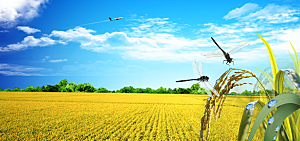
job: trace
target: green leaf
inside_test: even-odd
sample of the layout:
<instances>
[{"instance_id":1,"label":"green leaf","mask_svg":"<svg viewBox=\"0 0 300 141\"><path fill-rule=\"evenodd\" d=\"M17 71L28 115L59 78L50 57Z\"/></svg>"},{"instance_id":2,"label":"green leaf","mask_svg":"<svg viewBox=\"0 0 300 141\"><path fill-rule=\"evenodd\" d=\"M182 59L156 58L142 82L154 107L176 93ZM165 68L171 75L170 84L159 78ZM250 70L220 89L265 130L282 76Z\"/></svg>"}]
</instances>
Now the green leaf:
<instances>
[{"instance_id":1,"label":"green leaf","mask_svg":"<svg viewBox=\"0 0 300 141\"><path fill-rule=\"evenodd\" d=\"M281 106L285 105L289 105L287 106L293 107L293 105L297 105L299 109L300 107L300 99L297 95L287 93L276 96L275 98L272 99L277 100L277 102L273 107L269 108L268 109L268 105L266 104L259 113L253 125L250 133L248 139L248 141L251 141L253 138L256 131L261 123L267 116L270 113L276 108L279 107L278 110ZM282 121L289 115L294 112L288 111L291 112L291 113L286 116L285 110L279 110L281 111L276 111L274 115L273 116L275 120L274 119L273 125L275 125L273 129L272 126L269 130L273 130L277 125L282 125L278 123L277 123L276 119L280 119L281 115L284 119ZM265 137L265 141L266 139L270 140L269 138L270 136L274 137L272 135L266 134ZM290 108L294 111L298 109L292 108ZM268 130L269 126L268 125L267 130ZM276 124L275 122L276 120ZM267 133L267 131L265 132Z\"/></svg>"},{"instance_id":2,"label":"green leaf","mask_svg":"<svg viewBox=\"0 0 300 141\"><path fill-rule=\"evenodd\" d=\"M248 135L249 129L251 122L255 106L257 102L258 101L253 101L255 102L251 102L246 105L250 104L254 104L253 105L250 109L246 109L245 107L242 118L240 125L238 137L238 141L244 141L246 140Z\"/></svg>"},{"instance_id":3,"label":"green leaf","mask_svg":"<svg viewBox=\"0 0 300 141\"><path fill-rule=\"evenodd\" d=\"M288 51L293 61L294 67L297 72L298 65L297 67L297 62L296 61L290 52Z\"/></svg>"},{"instance_id":4,"label":"green leaf","mask_svg":"<svg viewBox=\"0 0 300 141\"><path fill-rule=\"evenodd\" d=\"M291 42L290 43L291 45L295 54L296 61L296 65L294 62L294 66L296 66L296 68L295 69L298 74L300 74L300 69L298 56L296 51Z\"/></svg>"},{"instance_id":5,"label":"green leaf","mask_svg":"<svg viewBox=\"0 0 300 141\"><path fill-rule=\"evenodd\" d=\"M270 46L269 45L258 33L256 33L264 43L268 51L269 56L270 60L270 62L272 70L274 81L276 80L276 76L278 69L274 54L273 53Z\"/></svg>"}]
</instances>

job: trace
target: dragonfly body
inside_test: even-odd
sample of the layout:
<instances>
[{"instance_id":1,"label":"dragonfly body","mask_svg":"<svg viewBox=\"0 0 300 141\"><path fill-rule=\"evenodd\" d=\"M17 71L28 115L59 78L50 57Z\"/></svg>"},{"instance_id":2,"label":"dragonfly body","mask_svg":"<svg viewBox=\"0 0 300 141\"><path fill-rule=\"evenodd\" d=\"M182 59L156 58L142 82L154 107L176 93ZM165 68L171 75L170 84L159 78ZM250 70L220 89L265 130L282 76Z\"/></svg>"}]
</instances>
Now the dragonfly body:
<instances>
[{"instance_id":1,"label":"dragonfly body","mask_svg":"<svg viewBox=\"0 0 300 141\"><path fill-rule=\"evenodd\" d=\"M224 60L223 61L224 64L224 61L226 61L226 64L229 65L231 63L233 63L234 66L234 61L233 61L234 59L230 57L230 54L232 54L249 45L250 43L251 42L246 42L243 44L239 46L237 46L233 48L227 52L222 49L212 37L211 38L213 41L221 51L222 52L210 51L206 52L202 54L204 56L208 58L213 57L220 57L224 56L226 60Z\"/></svg>"},{"instance_id":2,"label":"dragonfly body","mask_svg":"<svg viewBox=\"0 0 300 141\"><path fill-rule=\"evenodd\" d=\"M209 82L208 83L209 78L208 76L204 76L202 64L203 63L199 61L199 68L200 68L199 70L195 61L193 61L193 70L194 74L196 77L196 79L195 79L179 80L175 82L195 81L199 81L198 83L202 82L204 85L205 86L204 89L209 96L210 94L210 97L213 97L210 91L211 90L215 95L219 96L219 94L212 86Z\"/></svg>"},{"instance_id":3,"label":"dragonfly body","mask_svg":"<svg viewBox=\"0 0 300 141\"><path fill-rule=\"evenodd\" d=\"M223 50L211 36L211 38L213 41L222 52L224 55L226 60L224 60L223 61L224 64L224 61L228 61L225 63L228 65L230 64L227 64L232 62L234 64L233 58L229 57L231 56Z\"/></svg>"},{"instance_id":4,"label":"dragonfly body","mask_svg":"<svg viewBox=\"0 0 300 141\"><path fill-rule=\"evenodd\" d=\"M210 79L209 78L208 76L201 76L200 78L194 79L180 80L176 81L176 82L180 82L191 81L195 81L206 82Z\"/></svg>"}]
</instances>

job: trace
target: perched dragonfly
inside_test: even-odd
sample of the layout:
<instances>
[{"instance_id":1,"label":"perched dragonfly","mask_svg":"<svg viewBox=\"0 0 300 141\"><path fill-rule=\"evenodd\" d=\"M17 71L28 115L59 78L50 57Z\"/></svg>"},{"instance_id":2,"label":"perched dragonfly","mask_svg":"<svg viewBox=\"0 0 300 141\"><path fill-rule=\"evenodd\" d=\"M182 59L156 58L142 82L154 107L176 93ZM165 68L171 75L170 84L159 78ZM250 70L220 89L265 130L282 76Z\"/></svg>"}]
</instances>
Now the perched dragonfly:
<instances>
[{"instance_id":1,"label":"perched dragonfly","mask_svg":"<svg viewBox=\"0 0 300 141\"><path fill-rule=\"evenodd\" d=\"M204 56L208 58L216 57L220 57L225 56L225 58L226 60L223 60L223 62L224 64L224 61L227 61L226 65L227 64L228 66L230 62L231 63L232 62L234 66L234 61L233 61L234 59L230 57L230 54L234 54L235 53L241 49L251 44L249 43L251 42L246 42L239 46L234 47L230 49L230 50L226 52L219 46L215 40L211 37L211 38L213 41L222 52L216 51L209 51L202 54Z\"/></svg>"},{"instance_id":2,"label":"perched dragonfly","mask_svg":"<svg viewBox=\"0 0 300 141\"><path fill-rule=\"evenodd\" d=\"M210 90L212 90L212 91L215 95L219 96L219 94L212 86L209 82L208 83L209 78L208 76L204 76L203 67L203 65L201 61L199 61L199 68L200 68L199 70L195 61L192 62L194 75L195 75L197 79L193 79L181 80L175 81L178 82L193 81L193 80L198 81L199 81L198 83L202 82L204 85L205 86L204 89L210 97L214 97L213 96Z\"/></svg>"}]
</instances>

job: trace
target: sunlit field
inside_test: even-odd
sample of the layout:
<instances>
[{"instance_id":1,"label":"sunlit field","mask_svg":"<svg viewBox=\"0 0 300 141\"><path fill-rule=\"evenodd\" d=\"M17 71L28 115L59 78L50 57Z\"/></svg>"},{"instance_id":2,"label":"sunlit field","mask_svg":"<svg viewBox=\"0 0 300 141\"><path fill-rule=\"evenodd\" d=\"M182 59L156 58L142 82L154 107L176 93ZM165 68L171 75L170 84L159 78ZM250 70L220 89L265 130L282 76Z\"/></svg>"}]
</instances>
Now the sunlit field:
<instances>
[{"instance_id":1,"label":"sunlit field","mask_svg":"<svg viewBox=\"0 0 300 141\"><path fill-rule=\"evenodd\" d=\"M200 133L200 120L204 112L207 95L175 94L136 94L114 93L82 93L28 92L0 92L0 140L39 140L43 139L52 140L101 140L105 139L120 140L144 140L142 139L151 140L198 140ZM247 97L228 96L224 104L220 118L216 122L212 116L210 135L209 140L237 140L240 122L243 111L248 102L255 100ZM260 137L257 132L255 140Z\"/></svg>"}]
</instances>

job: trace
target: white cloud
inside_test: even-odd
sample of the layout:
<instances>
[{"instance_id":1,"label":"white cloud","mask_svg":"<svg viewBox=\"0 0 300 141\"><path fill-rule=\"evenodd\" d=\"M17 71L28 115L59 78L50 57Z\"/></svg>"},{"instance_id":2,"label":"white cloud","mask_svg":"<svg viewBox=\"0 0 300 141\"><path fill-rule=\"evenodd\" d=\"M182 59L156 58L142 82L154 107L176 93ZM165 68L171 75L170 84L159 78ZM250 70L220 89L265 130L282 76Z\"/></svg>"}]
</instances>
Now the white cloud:
<instances>
[{"instance_id":1,"label":"white cloud","mask_svg":"<svg viewBox=\"0 0 300 141\"><path fill-rule=\"evenodd\" d=\"M67 42L74 41L72 42L77 42L81 44L80 47L84 49L91 50L97 52L106 52L110 50L115 50L119 49L120 50L127 49L131 49L136 45L141 45L146 44L155 46L155 41L151 39L145 38L140 38L128 37L126 33L122 32L105 33L105 34L96 35L90 34L95 32L95 31L88 29L87 29L80 27L76 27L76 28L65 31L54 31L53 30L49 37L58 37L65 40Z\"/></svg>"},{"instance_id":2,"label":"white cloud","mask_svg":"<svg viewBox=\"0 0 300 141\"><path fill-rule=\"evenodd\" d=\"M0 33L9 32L8 30L0 30Z\"/></svg>"},{"instance_id":3,"label":"white cloud","mask_svg":"<svg viewBox=\"0 0 300 141\"><path fill-rule=\"evenodd\" d=\"M44 76L46 75L42 74L42 72L46 72L53 71L50 69L41 68L37 67L33 67L20 65L10 64L0 63L0 74L2 74L8 76ZM34 72L41 72L39 73L32 73Z\"/></svg>"},{"instance_id":4,"label":"white cloud","mask_svg":"<svg viewBox=\"0 0 300 141\"><path fill-rule=\"evenodd\" d=\"M20 30L24 31L25 33L30 34L38 32L42 32L40 30L33 28L31 28L27 26L18 26L17 29Z\"/></svg>"},{"instance_id":5,"label":"white cloud","mask_svg":"<svg viewBox=\"0 0 300 141\"><path fill-rule=\"evenodd\" d=\"M225 16L223 17L226 21L227 20L240 17L246 14L247 14L251 13L255 11L259 8L258 4L250 3L246 3L246 4L241 7L242 8L237 8L231 11Z\"/></svg>"},{"instance_id":6,"label":"white cloud","mask_svg":"<svg viewBox=\"0 0 300 141\"><path fill-rule=\"evenodd\" d=\"M295 16L300 13L297 14L297 10L299 12L299 10L292 9L290 6L284 5L282 6L274 4L268 4L267 6L255 12L251 13L246 16L237 18L241 21L255 22L260 21L260 22L277 23L282 23L293 22L297 22L299 19L300 18Z\"/></svg>"},{"instance_id":7,"label":"white cloud","mask_svg":"<svg viewBox=\"0 0 300 141\"><path fill-rule=\"evenodd\" d=\"M64 60L60 59L58 60L49 60L49 62L53 63L64 62L62 61L67 61L67 59L62 59Z\"/></svg>"},{"instance_id":8,"label":"white cloud","mask_svg":"<svg viewBox=\"0 0 300 141\"><path fill-rule=\"evenodd\" d=\"M136 17L136 15L134 19L128 19L134 22L128 26L132 26L130 28L132 31L125 32L129 35L132 36L147 36L146 32L147 33L164 33L168 32L169 33L173 33L178 31L187 26L188 26L187 24L183 25L179 25L170 21L169 18L146 18L142 16L140 17Z\"/></svg>"},{"instance_id":9,"label":"white cloud","mask_svg":"<svg viewBox=\"0 0 300 141\"><path fill-rule=\"evenodd\" d=\"M29 47L35 47L39 46L42 47L46 46L53 45L57 42L56 41L51 39L52 38L46 37L42 37L38 39L33 37L34 36L29 36L25 37L21 43L7 45L7 47L0 47L0 52L15 51L24 50L22 49L27 49Z\"/></svg>"},{"instance_id":10,"label":"white cloud","mask_svg":"<svg viewBox=\"0 0 300 141\"><path fill-rule=\"evenodd\" d=\"M14 26L17 24L21 21L28 21L33 19L33 18L38 16L40 11L41 6L43 6L49 1L47 0L1 0L0 3L0 26L5 28L9 28Z\"/></svg>"},{"instance_id":11,"label":"white cloud","mask_svg":"<svg viewBox=\"0 0 300 141\"><path fill-rule=\"evenodd\" d=\"M44 61L47 59L49 59L50 56L44 56L46 57L41 60Z\"/></svg>"},{"instance_id":12,"label":"white cloud","mask_svg":"<svg viewBox=\"0 0 300 141\"><path fill-rule=\"evenodd\" d=\"M284 29L283 33L278 35L279 39L283 41L291 41L292 43L300 45L300 39L299 41L300 33L300 25L298 28L285 30ZM298 49L299 51L300 49L300 48Z\"/></svg>"},{"instance_id":13,"label":"white cloud","mask_svg":"<svg viewBox=\"0 0 300 141\"><path fill-rule=\"evenodd\" d=\"M46 76L42 74L30 73L16 72L8 71L0 71L0 74L2 74L6 76Z\"/></svg>"}]
</instances>

